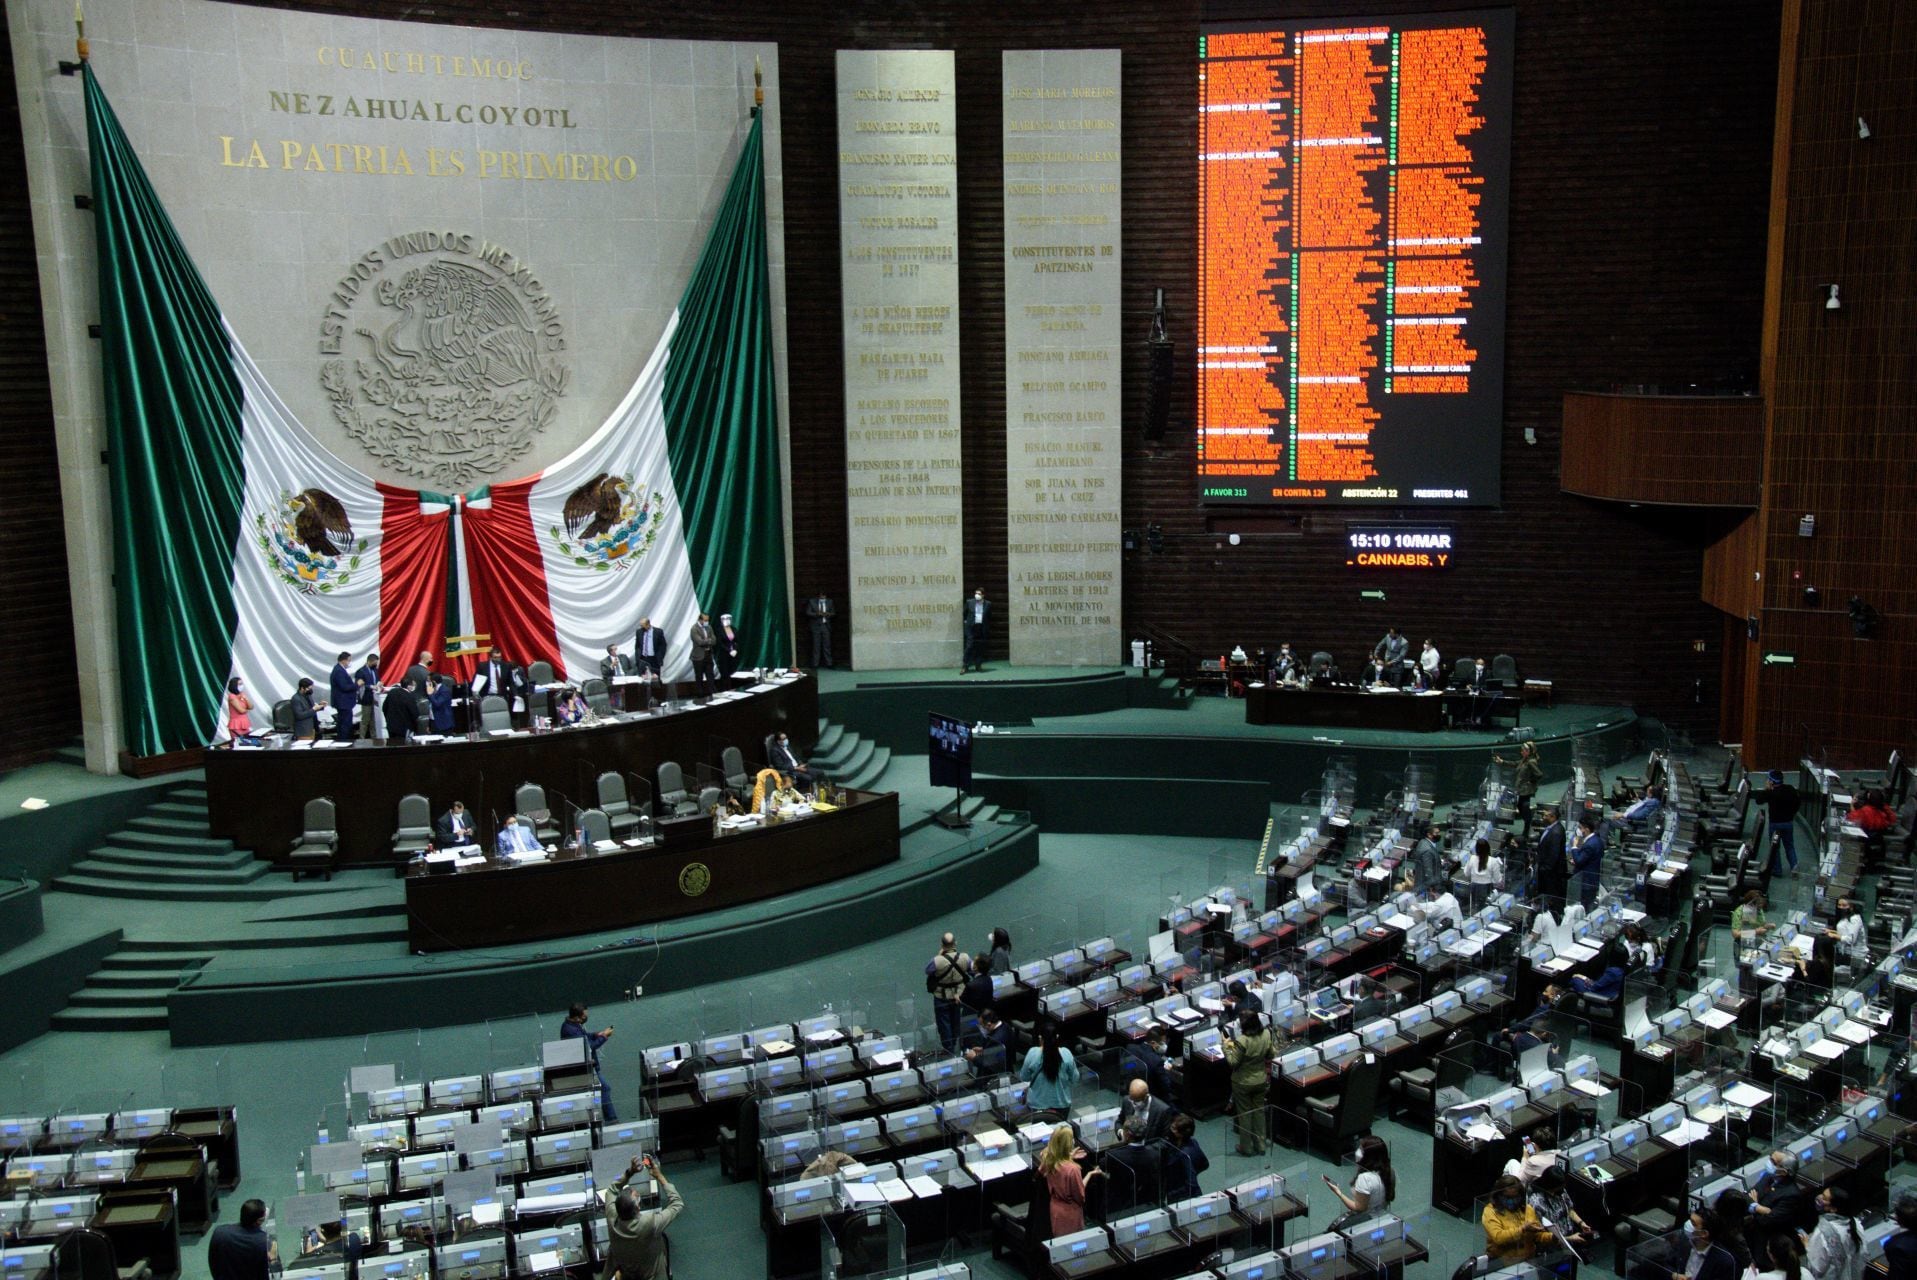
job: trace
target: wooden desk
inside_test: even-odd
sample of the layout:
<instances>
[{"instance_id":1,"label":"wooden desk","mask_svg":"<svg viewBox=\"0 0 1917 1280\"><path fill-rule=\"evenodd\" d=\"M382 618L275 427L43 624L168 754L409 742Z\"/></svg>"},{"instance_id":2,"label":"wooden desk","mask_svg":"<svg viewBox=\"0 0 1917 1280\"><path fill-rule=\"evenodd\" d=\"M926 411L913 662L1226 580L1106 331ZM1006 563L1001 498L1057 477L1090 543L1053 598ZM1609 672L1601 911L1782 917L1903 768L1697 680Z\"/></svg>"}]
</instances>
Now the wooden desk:
<instances>
[{"instance_id":1,"label":"wooden desk","mask_svg":"<svg viewBox=\"0 0 1917 1280\"><path fill-rule=\"evenodd\" d=\"M271 861L284 861L303 828L303 806L309 798L330 797L335 801L341 863L390 861L399 800L412 792L427 796L435 817L455 798L484 823L514 811L513 790L526 781L544 786L556 814L566 799L587 808L596 802L595 779L604 771L631 773L653 786L658 764L678 762L695 792L698 763L717 767L723 745L736 745L750 762L763 755L765 735L784 729L796 744L809 744L817 737L818 682L807 674L757 695L668 714L539 734L394 746L368 744L336 749L208 750L205 762L210 832Z\"/></svg>"},{"instance_id":2,"label":"wooden desk","mask_svg":"<svg viewBox=\"0 0 1917 1280\"><path fill-rule=\"evenodd\" d=\"M849 804L832 812L716 836L708 828L704 841L581 857L564 851L549 861L517 866L491 861L479 868L452 874L410 874L405 882L410 947L417 951L437 951L572 936L712 911L831 881L899 859L898 794L845 792Z\"/></svg>"},{"instance_id":3,"label":"wooden desk","mask_svg":"<svg viewBox=\"0 0 1917 1280\"><path fill-rule=\"evenodd\" d=\"M1433 732L1444 728L1444 696L1393 692L1375 693L1343 689L1288 689L1267 685L1247 689L1245 700L1247 725L1296 725L1418 732Z\"/></svg>"}]
</instances>

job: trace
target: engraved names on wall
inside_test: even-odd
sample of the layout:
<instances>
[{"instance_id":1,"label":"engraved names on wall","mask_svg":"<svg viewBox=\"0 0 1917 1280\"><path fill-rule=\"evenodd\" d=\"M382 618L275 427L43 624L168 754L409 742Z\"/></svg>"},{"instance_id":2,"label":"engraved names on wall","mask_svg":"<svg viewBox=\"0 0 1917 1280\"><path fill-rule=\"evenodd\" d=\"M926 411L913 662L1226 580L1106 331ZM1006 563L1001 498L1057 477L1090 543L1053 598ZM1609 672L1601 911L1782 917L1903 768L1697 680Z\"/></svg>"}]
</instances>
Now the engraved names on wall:
<instances>
[{"instance_id":1,"label":"engraved names on wall","mask_svg":"<svg viewBox=\"0 0 1917 1280\"><path fill-rule=\"evenodd\" d=\"M1120 56L1118 50L1022 50L1003 53L1004 233L1005 254L1008 570L1010 597L1005 611L1014 664L1093 665L1119 661L1121 456L1120 307Z\"/></svg>"},{"instance_id":2,"label":"engraved names on wall","mask_svg":"<svg viewBox=\"0 0 1917 1280\"><path fill-rule=\"evenodd\" d=\"M950 50L840 51L837 62L850 610L853 665L866 669L955 666L959 660L962 563L956 139L953 54Z\"/></svg>"}]
</instances>

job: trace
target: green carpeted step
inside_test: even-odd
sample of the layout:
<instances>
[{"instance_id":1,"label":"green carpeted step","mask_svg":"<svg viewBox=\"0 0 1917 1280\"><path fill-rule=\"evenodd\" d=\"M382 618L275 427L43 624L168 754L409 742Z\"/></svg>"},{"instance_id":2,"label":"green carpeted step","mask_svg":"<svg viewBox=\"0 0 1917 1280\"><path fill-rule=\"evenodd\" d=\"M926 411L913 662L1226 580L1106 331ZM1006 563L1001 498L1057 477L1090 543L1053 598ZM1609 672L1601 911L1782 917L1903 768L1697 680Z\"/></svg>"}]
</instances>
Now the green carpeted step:
<instances>
[{"instance_id":1,"label":"green carpeted step","mask_svg":"<svg viewBox=\"0 0 1917 1280\"><path fill-rule=\"evenodd\" d=\"M175 783L167 789L166 794L169 799L195 800L203 804L208 796L204 781L195 780Z\"/></svg>"},{"instance_id":2,"label":"green carpeted step","mask_svg":"<svg viewBox=\"0 0 1917 1280\"><path fill-rule=\"evenodd\" d=\"M148 809L148 816L194 820L205 822L209 813L208 804L202 799L173 798L159 802Z\"/></svg>"},{"instance_id":3,"label":"green carpeted step","mask_svg":"<svg viewBox=\"0 0 1917 1280\"><path fill-rule=\"evenodd\" d=\"M54 1015L50 1021L51 1029L63 1031L120 1031L165 1030L169 1024L165 1004L154 1006L112 1008L70 1007Z\"/></svg>"},{"instance_id":4,"label":"green carpeted step","mask_svg":"<svg viewBox=\"0 0 1917 1280\"><path fill-rule=\"evenodd\" d=\"M855 771L850 771L839 776L838 781L842 785L855 790L874 790L878 781L890 763L891 753L889 748L876 745L868 760Z\"/></svg>"},{"instance_id":5,"label":"green carpeted step","mask_svg":"<svg viewBox=\"0 0 1917 1280\"><path fill-rule=\"evenodd\" d=\"M822 768L835 779L846 776L856 771L870 760L876 748L876 744L857 735L848 735L837 750L823 760L815 755L810 762L816 768Z\"/></svg>"},{"instance_id":6,"label":"green carpeted step","mask_svg":"<svg viewBox=\"0 0 1917 1280\"><path fill-rule=\"evenodd\" d=\"M815 758L824 755L829 755L844 739L846 732L842 726L828 722L822 722L822 727L818 738L811 750L811 756Z\"/></svg>"},{"instance_id":7,"label":"green carpeted step","mask_svg":"<svg viewBox=\"0 0 1917 1280\"><path fill-rule=\"evenodd\" d=\"M211 903L234 903L267 901L286 895L288 885L276 877L244 884L164 883L151 880L126 881L85 874L72 874L55 879L50 887L56 891L101 897L132 898L171 901L201 901Z\"/></svg>"},{"instance_id":8,"label":"green carpeted step","mask_svg":"<svg viewBox=\"0 0 1917 1280\"><path fill-rule=\"evenodd\" d=\"M255 925L239 923L224 926L216 937L200 931L188 937L143 936L126 939L127 954L203 954L213 947L221 951L256 950L296 947L339 947L369 943L404 942L408 936L403 911L400 915L294 923L271 922Z\"/></svg>"},{"instance_id":9,"label":"green carpeted step","mask_svg":"<svg viewBox=\"0 0 1917 1280\"><path fill-rule=\"evenodd\" d=\"M210 834L204 821L198 819L162 816L155 816L149 813L132 819L128 823L129 828L160 834L208 838Z\"/></svg>"},{"instance_id":10,"label":"green carpeted step","mask_svg":"<svg viewBox=\"0 0 1917 1280\"><path fill-rule=\"evenodd\" d=\"M109 843L122 847L191 854L227 853L235 847L230 840L208 836L203 830L197 835L145 830L130 826L109 834L107 838Z\"/></svg>"},{"instance_id":11,"label":"green carpeted step","mask_svg":"<svg viewBox=\"0 0 1917 1280\"><path fill-rule=\"evenodd\" d=\"M115 1008L164 1006L167 996L177 988L177 981L134 988L112 989L94 987L90 982L70 997L69 1008Z\"/></svg>"},{"instance_id":12,"label":"green carpeted step","mask_svg":"<svg viewBox=\"0 0 1917 1280\"><path fill-rule=\"evenodd\" d=\"M179 980L191 969L177 966L171 969L100 970L88 977L86 989L130 991L151 989L163 983L168 991L177 987Z\"/></svg>"},{"instance_id":13,"label":"green carpeted step","mask_svg":"<svg viewBox=\"0 0 1917 1280\"><path fill-rule=\"evenodd\" d=\"M71 872L77 876L158 887L196 886L228 886L249 884L263 877L268 869L265 863L254 861L238 867L226 866L210 867L132 865L90 857L75 864Z\"/></svg>"},{"instance_id":14,"label":"green carpeted step","mask_svg":"<svg viewBox=\"0 0 1917 1280\"><path fill-rule=\"evenodd\" d=\"M265 866L247 852L235 850L217 852L181 849L164 851L141 847L123 847L116 845L104 845L91 850L90 860L132 866L156 868L191 868L213 870L241 869L250 866Z\"/></svg>"},{"instance_id":15,"label":"green carpeted step","mask_svg":"<svg viewBox=\"0 0 1917 1280\"><path fill-rule=\"evenodd\" d=\"M216 953L204 950L151 950L142 948L114 951L101 962L101 969L95 978L120 971L131 972L150 970L181 971L199 966L213 959Z\"/></svg>"}]
</instances>

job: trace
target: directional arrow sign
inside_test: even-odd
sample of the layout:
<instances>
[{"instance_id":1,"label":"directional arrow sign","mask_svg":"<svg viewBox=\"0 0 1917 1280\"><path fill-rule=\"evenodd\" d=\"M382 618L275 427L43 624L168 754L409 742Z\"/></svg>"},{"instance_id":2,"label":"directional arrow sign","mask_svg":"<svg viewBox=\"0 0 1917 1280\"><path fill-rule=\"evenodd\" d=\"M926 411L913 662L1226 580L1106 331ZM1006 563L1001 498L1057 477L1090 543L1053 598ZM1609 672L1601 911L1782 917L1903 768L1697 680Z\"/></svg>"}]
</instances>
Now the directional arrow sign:
<instances>
[{"instance_id":1,"label":"directional arrow sign","mask_svg":"<svg viewBox=\"0 0 1917 1280\"><path fill-rule=\"evenodd\" d=\"M1796 656L1794 652L1778 651L1767 651L1762 654L1761 665L1766 667L1775 666L1794 666L1796 662Z\"/></svg>"}]
</instances>

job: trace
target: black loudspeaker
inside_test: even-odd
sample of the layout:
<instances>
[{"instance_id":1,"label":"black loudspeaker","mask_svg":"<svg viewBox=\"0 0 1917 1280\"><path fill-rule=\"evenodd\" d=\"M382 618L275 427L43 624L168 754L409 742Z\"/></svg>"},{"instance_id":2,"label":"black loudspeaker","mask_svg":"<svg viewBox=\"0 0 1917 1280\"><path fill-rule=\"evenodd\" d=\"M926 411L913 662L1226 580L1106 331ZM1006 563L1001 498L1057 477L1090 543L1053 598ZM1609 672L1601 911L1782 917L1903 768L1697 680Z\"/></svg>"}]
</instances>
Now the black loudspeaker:
<instances>
[{"instance_id":1,"label":"black loudspeaker","mask_svg":"<svg viewBox=\"0 0 1917 1280\"><path fill-rule=\"evenodd\" d=\"M1173 366L1173 349L1170 340L1153 340L1148 345L1148 386L1143 431L1145 441L1154 442L1162 440L1168 424Z\"/></svg>"}]
</instances>

